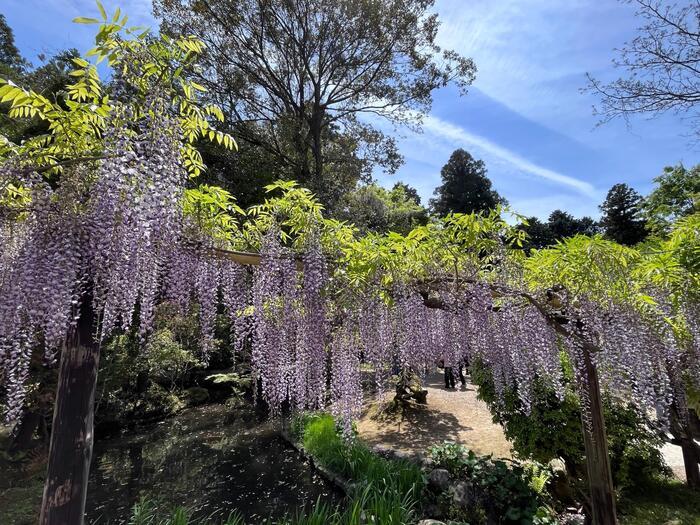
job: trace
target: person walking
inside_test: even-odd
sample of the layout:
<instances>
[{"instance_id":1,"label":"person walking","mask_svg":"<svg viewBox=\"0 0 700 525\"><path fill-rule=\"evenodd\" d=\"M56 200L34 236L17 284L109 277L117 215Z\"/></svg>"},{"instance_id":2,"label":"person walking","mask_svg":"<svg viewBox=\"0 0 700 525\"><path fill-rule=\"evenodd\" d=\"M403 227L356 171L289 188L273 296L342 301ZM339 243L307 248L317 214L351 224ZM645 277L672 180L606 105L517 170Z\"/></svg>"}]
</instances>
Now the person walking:
<instances>
[{"instance_id":1,"label":"person walking","mask_svg":"<svg viewBox=\"0 0 700 525\"><path fill-rule=\"evenodd\" d=\"M444 375L445 385L446 389L455 388L455 377L452 364L446 359L443 359Z\"/></svg>"}]
</instances>

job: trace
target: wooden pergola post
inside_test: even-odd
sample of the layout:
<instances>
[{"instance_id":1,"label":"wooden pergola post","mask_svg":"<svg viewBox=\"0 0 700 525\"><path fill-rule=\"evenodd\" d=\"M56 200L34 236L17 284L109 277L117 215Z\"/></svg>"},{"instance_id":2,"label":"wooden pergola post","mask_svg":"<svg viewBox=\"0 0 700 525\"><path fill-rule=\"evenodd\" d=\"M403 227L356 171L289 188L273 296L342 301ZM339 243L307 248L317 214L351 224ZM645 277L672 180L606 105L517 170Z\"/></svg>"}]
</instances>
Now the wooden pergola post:
<instances>
[{"instance_id":1,"label":"wooden pergola post","mask_svg":"<svg viewBox=\"0 0 700 525\"><path fill-rule=\"evenodd\" d=\"M61 352L58 382L51 434L47 471L39 523L43 525L83 525L89 472L94 439L94 403L99 361L100 344L95 338L96 326L91 294L86 293L83 298L76 326L71 328Z\"/></svg>"}]
</instances>

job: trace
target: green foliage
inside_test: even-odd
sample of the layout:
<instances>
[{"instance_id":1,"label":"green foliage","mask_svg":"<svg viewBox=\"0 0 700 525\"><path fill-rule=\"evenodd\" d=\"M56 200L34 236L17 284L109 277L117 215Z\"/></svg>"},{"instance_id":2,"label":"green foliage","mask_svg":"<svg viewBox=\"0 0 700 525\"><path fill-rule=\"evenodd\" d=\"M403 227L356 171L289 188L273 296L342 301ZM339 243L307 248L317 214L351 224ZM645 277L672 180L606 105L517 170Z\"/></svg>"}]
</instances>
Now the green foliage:
<instances>
[{"instance_id":1,"label":"green foliage","mask_svg":"<svg viewBox=\"0 0 700 525\"><path fill-rule=\"evenodd\" d=\"M565 240L550 248L538 251L524 261L527 279L534 288L547 288L559 285L564 287L573 299L582 296L603 302L610 299L635 303L639 298L639 286L630 279L630 271L633 265L639 261L640 255L638 251L604 239L599 236L591 237L578 235Z\"/></svg>"},{"instance_id":2,"label":"green foliage","mask_svg":"<svg viewBox=\"0 0 700 525\"><path fill-rule=\"evenodd\" d=\"M661 478L649 480L641 484L632 491L624 494L619 503L618 508L620 519L620 525L654 525L663 524L686 525L698 525L700 521L700 492L691 488L679 481Z\"/></svg>"},{"instance_id":3,"label":"green foliage","mask_svg":"<svg viewBox=\"0 0 700 525\"><path fill-rule=\"evenodd\" d=\"M643 199L637 192L626 184L615 184L609 191L604 202L600 207L602 214L600 223L606 237L621 244L631 246L641 242L647 235L645 224L641 214Z\"/></svg>"},{"instance_id":4,"label":"green foliage","mask_svg":"<svg viewBox=\"0 0 700 525\"><path fill-rule=\"evenodd\" d=\"M527 237L523 243L523 248L528 252L533 249L541 249L553 245L557 242L576 235L586 235L591 236L598 233L599 228L596 222L592 218L585 216L581 218L575 218L570 214L561 210L555 210L550 214L547 222L543 222L535 217L531 217L518 226L527 233Z\"/></svg>"},{"instance_id":5,"label":"green foliage","mask_svg":"<svg viewBox=\"0 0 700 525\"><path fill-rule=\"evenodd\" d=\"M664 173L654 179L656 186L652 192L646 197L642 207L648 228L657 235L666 235L670 230L672 225L679 219L700 211L700 165L687 169L680 163L676 166L664 168Z\"/></svg>"},{"instance_id":6,"label":"green foliage","mask_svg":"<svg viewBox=\"0 0 700 525\"><path fill-rule=\"evenodd\" d=\"M496 191L491 188L491 182L487 176L487 171L483 161L475 159L466 151L461 148L453 152L448 162L441 170L442 184L435 189L435 198L430 200L430 206L437 215L444 216L450 213L471 213L492 210L507 202Z\"/></svg>"},{"instance_id":7,"label":"green foliage","mask_svg":"<svg viewBox=\"0 0 700 525\"><path fill-rule=\"evenodd\" d=\"M181 383L189 371L201 364L191 349L186 348L176 340L172 331L168 327L155 331L148 340L144 353L143 358L152 378L160 382L167 383L174 387Z\"/></svg>"},{"instance_id":8,"label":"green foliage","mask_svg":"<svg viewBox=\"0 0 700 525\"><path fill-rule=\"evenodd\" d=\"M415 190L402 183L397 183L390 191L374 183L360 187L346 195L341 202L336 216L353 224L362 233L371 232L385 233L391 231L406 235L415 227L426 223L428 219L427 210L420 205Z\"/></svg>"},{"instance_id":9,"label":"green foliage","mask_svg":"<svg viewBox=\"0 0 700 525\"><path fill-rule=\"evenodd\" d=\"M472 382L477 385L479 398L486 402L496 423L502 425L506 436L520 456L532 458L544 464L558 457L563 460L570 475L575 479L583 480L585 476L585 452L581 437L582 433L580 403L573 390L572 378L569 370L565 370L566 386L563 400L559 400L553 391L540 385L535 386L530 414L525 414L514 386L505 390L502 403L496 393L490 371L476 360L470 366ZM604 396L604 411L613 480L616 487L626 488L653 476L668 473L659 449L664 444L660 434L652 430L634 408Z\"/></svg>"},{"instance_id":10,"label":"green foliage","mask_svg":"<svg viewBox=\"0 0 700 525\"><path fill-rule=\"evenodd\" d=\"M541 497L543 487L547 480L547 476L541 466L533 467L526 467L517 462L509 464L502 460L495 460L490 456L479 456L464 446L449 442L430 447L429 453L436 467L448 470L453 477L469 482L476 496L472 506L467 512L471 515L484 515L493 517L501 523L534 523L542 504Z\"/></svg>"},{"instance_id":11,"label":"green foliage","mask_svg":"<svg viewBox=\"0 0 700 525\"><path fill-rule=\"evenodd\" d=\"M359 517L364 513L366 519L374 519L374 523L383 524L409 523L416 504L420 497L424 482L420 469L410 462L390 460L378 456L358 441L344 439L339 433L334 419L326 414L302 416L295 421L291 431L296 435L302 435L304 448L314 459L327 468L349 480L360 491L353 492L352 499L345 512L337 520L328 523L351 524L363 523Z\"/></svg>"}]
</instances>

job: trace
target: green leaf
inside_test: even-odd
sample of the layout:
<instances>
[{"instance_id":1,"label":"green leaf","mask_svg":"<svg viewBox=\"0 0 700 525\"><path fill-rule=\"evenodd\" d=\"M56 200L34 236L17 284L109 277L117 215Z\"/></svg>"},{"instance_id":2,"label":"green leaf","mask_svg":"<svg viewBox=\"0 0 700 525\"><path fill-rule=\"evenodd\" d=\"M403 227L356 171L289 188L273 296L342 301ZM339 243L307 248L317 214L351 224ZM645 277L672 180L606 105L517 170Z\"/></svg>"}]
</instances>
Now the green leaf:
<instances>
[{"instance_id":1,"label":"green leaf","mask_svg":"<svg viewBox=\"0 0 700 525\"><path fill-rule=\"evenodd\" d=\"M95 24L100 23L100 20L94 18L84 17L77 17L73 19L74 24L75 23L82 24Z\"/></svg>"},{"instance_id":2,"label":"green leaf","mask_svg":"<svg viewBox=\"0 0 700 525\"><path fill-rule=\"evenodd\" d=\"M100 0L96 0L96 3L99 10L101 14L104 21L106 22L107 20L107 14L103 5Z\"/></svg>"}]
</instances>

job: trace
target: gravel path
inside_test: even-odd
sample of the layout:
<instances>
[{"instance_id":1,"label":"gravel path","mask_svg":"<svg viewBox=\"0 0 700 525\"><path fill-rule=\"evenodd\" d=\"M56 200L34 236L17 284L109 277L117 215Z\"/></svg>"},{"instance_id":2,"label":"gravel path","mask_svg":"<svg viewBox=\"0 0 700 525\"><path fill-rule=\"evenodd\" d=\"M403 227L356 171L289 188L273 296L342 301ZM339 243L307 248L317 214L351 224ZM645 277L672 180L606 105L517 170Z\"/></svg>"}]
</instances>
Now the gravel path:
<instances>
[{"instance_id":1,"label":"gravel path","mask_svg":"<svg viewBox=\"0 0 700 525\"><path fill-rule=\"evenodd\" d=\"M402 420L397 416L381 414L376 416L376 403L373 403L363 415L357 425L360 436L371 445L382 445L406 452L424 452L428 447L446 440L455 442L465 445L479 454L492 454L497 457L511 457L511 445L506 439L500 426L492 422L491 415L485 403L476 398L476 387L469 383L464 388L457 382L457 389L445 390L442 373L436 372L427 377L425 387L428 391L427 405L419 405L407 412ZM668 444L661 449L666 461L679 479L685 480L683 461L680 447Z\"/></svg>"},{"instance_id":2,"label":"gravel path","mask_svg":"<svg viewBox=\"0 0 700 525\"><path fill-rule=\"evenodd\" d=\"M490 413L486 405L476 397L476 387L469 383L463 388L458 381L456 389L445 390L442 373L436 372L428 376L424 386L428 390L427 405L419 405L407 412L402 420L397 416L376 415L376 405L372 406L363 416L357 426L360 436L371 445L383 445L407 452L424 452L428 447L446 440L455 442L465 445L479 454L493 454L498 457L510 457L510 444L504 436L501 427L492 422Z\"/></svg>"}]
</instances>

